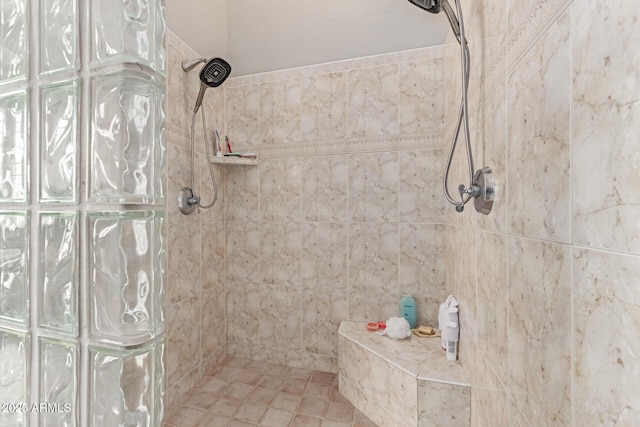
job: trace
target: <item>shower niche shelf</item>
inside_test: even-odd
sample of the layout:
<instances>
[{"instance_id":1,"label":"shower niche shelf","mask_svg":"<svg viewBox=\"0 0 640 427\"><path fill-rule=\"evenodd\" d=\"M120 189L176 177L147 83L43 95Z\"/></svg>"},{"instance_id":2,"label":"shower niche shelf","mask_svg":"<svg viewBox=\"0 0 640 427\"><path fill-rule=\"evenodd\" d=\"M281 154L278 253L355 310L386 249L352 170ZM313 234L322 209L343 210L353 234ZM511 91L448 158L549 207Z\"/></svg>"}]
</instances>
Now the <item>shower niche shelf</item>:
<instances>
[{"instance_id":1,"label":"shower niche shelf","mask_svg":"<svg viewBox=\"0 0 640 427\"><path fill-rule=\"evenodd\" d=\"M256 158L229 157L224 157L210 156L210 162L214 164L226 165L231 166L258 166L258 159Z\"/></svg>"}]
</instances>

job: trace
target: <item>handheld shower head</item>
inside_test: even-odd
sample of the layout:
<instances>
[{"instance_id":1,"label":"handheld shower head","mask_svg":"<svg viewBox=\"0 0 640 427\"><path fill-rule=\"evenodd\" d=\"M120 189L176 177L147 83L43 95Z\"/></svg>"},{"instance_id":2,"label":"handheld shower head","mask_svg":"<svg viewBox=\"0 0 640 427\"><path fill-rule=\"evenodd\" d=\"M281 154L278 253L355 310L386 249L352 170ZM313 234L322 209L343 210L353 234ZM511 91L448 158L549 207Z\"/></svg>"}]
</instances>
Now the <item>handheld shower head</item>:
<instances>
[{"instance_id":1,"label":"handheld shower head","mask_svg":"<svg viewBox=\"0 0 640 427\"><path fill-rule=\"evenodd\" d=\"M194 110L194 113L198 111L202 103L205 92L209 87L218 87L228 78L231 72L231 66L224 60L220 58L213 58L207 62L200 72L200 76L201 84L200 89Z\"/></svg>"},{"instance_id":2,"label":"handheld shower head","mask_svg":"<svg viewBox=\"0 0 640 427\"><path fill-rule=\"evenodd\" d=\"M410 0L408 1L422 9L435 14L444 11L450 24L450 26L458 42L462 44L460 26L459 22L448 0Z\"/></svg>"},{"instance_id":3,"label":"handheld shower head","mask_svg":"<svg viewBox=\"0 0 640 427\"><path fill-rule=\"evenodd\" d=\"M440 12L441 4L441 0L408 0L413 4L429 12L436 14Z\"/></svg>"},{"instance_id":4,"label":"handheld shower head","mask_svg":"<svg viewBox=\"0 0 640 427\"><path fill-rule=\"evenodd\" d=\"M218 87L227 79L231 72L231 66L224 60L220 58L213 58L207 62L200 72L200 78L203 83L210 87Z\"/></svg>"}]
</instances>

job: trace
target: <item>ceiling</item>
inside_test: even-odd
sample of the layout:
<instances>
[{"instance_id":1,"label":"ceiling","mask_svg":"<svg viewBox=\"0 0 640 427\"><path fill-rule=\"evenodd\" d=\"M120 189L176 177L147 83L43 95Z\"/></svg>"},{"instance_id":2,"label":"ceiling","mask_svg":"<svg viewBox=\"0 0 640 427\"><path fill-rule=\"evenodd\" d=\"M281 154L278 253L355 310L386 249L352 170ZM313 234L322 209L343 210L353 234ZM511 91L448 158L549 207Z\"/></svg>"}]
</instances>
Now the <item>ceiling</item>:
<instances>
[{"instance_id":1,"label":"ceiling","mask_svg":"<svg viewBox=\"0 0 640 427\"><path fill-rule=\"evenodd\" d=\"M448 23L444 15L435 15L422 11L405 0L326 0L320 1L298 0L167 0L167 20L169 28L204 57L221 56L232 64L234 76L252 74L392 52L443 44L448 30Z\"/></svg>"}]
</instances>

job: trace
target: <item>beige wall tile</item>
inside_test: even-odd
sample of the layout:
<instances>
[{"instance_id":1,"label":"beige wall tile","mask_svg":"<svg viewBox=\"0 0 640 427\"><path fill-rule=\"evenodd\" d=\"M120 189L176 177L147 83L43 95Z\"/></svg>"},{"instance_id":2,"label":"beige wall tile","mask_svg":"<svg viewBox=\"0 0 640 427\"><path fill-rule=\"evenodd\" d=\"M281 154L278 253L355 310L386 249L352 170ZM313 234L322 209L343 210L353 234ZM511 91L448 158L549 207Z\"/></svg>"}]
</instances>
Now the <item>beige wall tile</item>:
<instances>
[{"instance_id":1,"label":"beige wall tile","mask_svg":"<svg viewBox=\"0 0 640 427\"><path fill-rule=\"evenodd\" d=\"M214 355L217 351L225 346L227 338L226 319L226 296L225 292L218 289L213 289L204 292L199 299L200 306L199 311L201 320L200 343L203 360Z\"/></svg>"},{"instance_id":2,"label":"beige wall tile","mask_svg":"<svg viewBox=\"0 0 640 427\"><path fill-rule=\"evenodd\" d=\"M225 242L225 230L224 223L206 223L202 225L202 239L201 237L202 248L201 257L202 255L201 275L202 287L204 291L223 289L226 277Z\"/></svg>"},{"instance_id":3,"label":"beige wall tile","mask_svg":"<svg viewBox=\"0 0 640 427\"><path fill-rule=\"evenodd\" d=\"M289 80L270 82L264 83L260 85L260 133L262 136L262 142L266 144L274 144L300 141L301 125L300 111L301 107L301 82L299 78L287 79Z\"/></svg>"},{"instance_id":4,"label":"beige wall tile","mask_svg":"<svg viewBox=\"0 0 640 427\"><path fill-rule=\"evenodd\" d=\"M395 425L405 424L410 425L417 425L418 414L417 409L418 402L416 378L385 360L373 354L371 360L371 367L372 371L368 374L371 378L372 421L382 424Z\"/></svg>"},{"instance_id":5,"label":"beige wall tile","mask_svg":"<svg viewBox=\"0 0 640 427\"><path fill-rule=\"evenodd\" d=\"M349 174L349 159L345 156L324 156L300 159L300 168L302 185L301 190L301 197L302 221L345 221L347 217L347 209Z\"/></svg>"},{"instance_id":6,"label":"beige wall tile","mask_svg":"<svg viewBox=\"0 0 640 427\"><path fill-rule=\"evenodd\" d=\"M265 223L261 223L260 236L260 283L265 284L285 285L299 288L301 276L301 230L300 223L295 222L285 223Z\"/></svg>"},{"instance_id":7,"label":"beige wall tile","mask_svg":"<svg viewBox=\"0 0 640 427\"><path fill-rule=\"evenodd\" d=\"M474 415L477 415L477 426L509 426L510 397L504 384L494 372L495 359L489 360L479 356L478 383L478 387L474 389L477 399L477 406L474 410Z\"/></svg>"},{"instance_id":8,"label":"beige wall tile","mask_svg":"<svg viewBox=\"0 0 640 427\"><path fill-rule=\"evenodd\" d=\"M260 286L256 284L229 281L227 285L227 324L229 348L229 355L239 357L250 357L250 348L255 345L259 339L260 319L260 307L261 301Z\"/></svg>"},{"instance_id":9,"label":"beige wall tile","mask_svg":"<svg viewBox=\"0 0 640 427\"><path fill-rule=\"evenodd\" d=\"M231 282L250 283L259 284L259 263L260 247L259 224L252 222L228 222L226 225L226 245L227 279Z\"/></svg>"},{"instance_id":10,"label":"beige wall tile","mask_svg":"<svg viewBox=\"0 0 640 427\"><path fill-rule=\"evenodd\" d=\"M442 223L443 217L444 201L441 188L443 155L441 151L416 151L414 152L399 152L398 157L399 183L398 197L399 207L399 220L403 222L430 223Z\"/></svg>"},{"instance_id":11,"label":"beige wall tile","mask_svg":"<svg viewBox=\"0 0 640 427\"><path fill-rule=\"evenodd\" d=\"M426 381L419 381L417 389L418 421L417 425L420 427L434 426L448 426L455 427L471 426L471 388L456 385Z\"/></svg>"},{"instance_id":12,"label":"beige wall tile","mask_svg":"<svg viewBox=\"0 0 640 427\"><path fill-rule=\"evenodd\" d=\"M348 76L349 93L348 110L348 137L376 136L394 134L398 134L398 118L399 84L398 66L394 63L375 67L349 71Z\"/></svg>"},{"instance_id":13,"label":"beige wall tile","mask_svg":"<svg viewBox=\"0 0 640 427\"><path fill-rule=\"evenodd\" d=\"M640 228L637 223L640 212L640 182L638 141L640 137L640 115L638 66L634 55L629 56L629 50L640 44L640 31L637 24L639 14L636 2L627 0L620 2L578 2L572 9L573 134L574 238L577 244L636 253L640 253Z\"/></svg>"},{"instance_id":14,"label":"beige wall tile","mask_svg":"<svg viewBox=\"0 0 640 427\"><path fill-rule=\"evenodd\" d=\"M640 274L640 258L632 256L575 248L573 255L574 293L574 352L575 356L574 419L576 425L635 425L640 419L640 408L638 401L640 390L637 379L640 368L640 338L638 331L640 324L640 290L637 285Z\"/></svg>"},{"instance_id":15,"label":"beige wall tile","mask_svg":"<svg viewBox=\"0 0 640 427\"><path fill-rule=\"evenodd\" d=\"M509 389L516 407L532 424L568 425L571 421L571 250L569 246L510 237L508 241L509 265L509 323L508 327Z\"/></svg>"},{"instance_id":16,"label":"beige wall tile","mask_svg":"<svg viewBox=\"0 0 640 427\"><path fill-rule=\"evenodd\" d=\"M260 177L260 213L262 221L299 221L301 209L301 187L302 181L300 164L298 159L278 159L276 160L266 160L260 163L259 169Z\"/></svg>"},{"instance_id":17,"label":"beige wall tile","mask_svg":"<svg viewBox=\"0 0 640 427\"><path fill-rule=\"evenodd\" d=\"M227 221L258 221L260 212L259 208L260 174L257 167L229 167L227 171L225 179L226 183L226 208L225 217Z\"/></svg>"},{"instance_id":18,"label":"beige wall tile","mask_svg":"<svg viewBox=\"0 0 640 427\"><path fill-rule=\"evenodd\" d=\"M313 288L302 292L302 349L309 353L329 356L334 358L338 358L338 330L341 322L349 317L347 292L343 290L326 290L322 288Z\"/></svg>"},{"instance_id":19,"label":"beige wall tile","mask_svg":"<svg viewBox=\"0 0 640 427\"><path fill-rule=\"evenodd\" d=\"M348 225L340 223L302 223L302 241L301 264L302 270L301 285L304 290L347 290L347 284Z\"/></svg>"},{"instance_id":20,"label":"beige wall tile","mask_svg":"<svg viewBox=\"0 0 640 427\"><path fill-rule=\"evenodd\" d=\"M440 304L445 301L449 294L445 286L443 255L444 247L444 229L442 225L432 224L399 224L399 240L400 244L399 251L398 277L399 291L397 295L398 302L402 296L407 294L413 296L416 301L418 318L418 324L433 326L437 328L438 324L437 320Z\"/></svg>"},{"instance_id":21,"label":"beige wall tile","mask_svg":"<svg viewBox=\"0 0 640 427\"><path fill-rule=\"evenodd\" d=\"M227 133L231 143L243 146L255 146L263 143L262 136L260 129L260 113L261 107L260 88L257 84L250 86L225 88L225 104Z\"/></svg>"},{"instance_id":22,"label":"beige wall tile","mask_svg":"<svg viewBox=\"0 0 640 427\"><path fill-rule=\"evenodd\" d=\"M443 96L444 88L442 84L444 71L442 58L434 58L429 60L414 62L406 62L398 64L399 89L398 114L398 131L402 134L407 134L431 132L438 132L443 130Z\"/></svg>"},{"instance_id":23,"label":"beige wall tile","mask_svg":"<svg viewBox=\"0 0 640 427\"><path fill-rule=\"evenodd\" d=\"M549 29L517 66L508 78L508 185L507 190L508 204L509 232L524 236L566 242L571 241L570 212L570 137L568 124L570 115L570 81L569 18L565 15Z\"/></svg>"},{"instance_id":24,"label":"beige wall tile","mask_svg":"<svg viewBox=\"0 0 640 427\"><path fill-rule=\"evenodd\" d=\"M344 357L339 357L339 385L341 394L343 389L343 379L352 384L357 391L354 397L358 397L358 394L361 393L366 396L367 402L371 399L372 381L371 371L372 367L371 353L349 340L341 336L339 338L339 354L344 354ZM367 405L358 405L354 405L366 414L370 412L370 407L368 412L360 408ZM345 394L349 401L354 402L349 396Z\"/></svg>"},{"instance_id":25,"label":"beige wall tile","mask_svg":"<svg viewBox=\"0 0 640 427\"><path fill-rule=\"evenodd\" d=\"M398 188L399 182L398 153L383 153L356 155L350 156L349 171L349 220L362 222L369 221L398 221Z\"/></svg>"},{"instance_id":26,"label":"beige wall tile","mask_svg":"<svg viewBox=\"0 0 640 427\"><path fill-rule=\"evenodd\" d=\"M301 290L295 287L266 284L262 284L260 291L260 315L259 319L260 323L258 333L260 346L291 350L299 350L301 346Z\"/></svg>"},{"instance_id":27,"label":"beige wall tile","mask_svg":"<svg viewBox=\"0 0 640 427\"><path fill-rule=\"evenodd\" d=\"M346 137L347 125L347 75L343 73L332 73L328 74L317 75L302 79L301 84L301 102L300 113L301 141L312 141L338 139Z\"/></svg>"},{"instance_id":28,"label":"beige wall tile","mask_svg":"<svg viewBox=\"0 0 640 427\"><path fill-rule=\"evenodd\" d=\"M202 288L200 280L201 252L201 238L198 226L194 221L181 224L169 225L168 230L168 242L170 242L167 251L168 260L167 269L167 279L165 293L165 300L169 303L174 303L188 299L198 295Z\"/></svg>"},{"instance_id":29,"label":"beige wall tile","mask_svg":"<svg viewBox=\"0 0 640 427\"><path fill-rule=\"evenodd\" d=\"M351 320L368 321L385 320L389 317L398 315L398 286L397 282L398 268L398 226L394 224L357 224L351 224L350 231L349 256L349 296L350 304L349 311Z\"/></svg>"},{"instance_id":30,"label":"beige wall tile","mask_svg":"<svg viewBox=\"0 0 640 427\"><path fill-rule=\"evenodd\" d=\"M201 355L200 336L199 309L200 307L197 298L191 298L172 305L168 306L166 310L167 328L167 384L173 385L188 373L199 365Z\"/></svg>"},{"instance_id":31,"label":"beige wall tile","mask_svg":"<svg viewBox=\"0 0 640 427\"><path fill-rule=\"evenodd\" d=\"M477 308L478 346L479 358L489 360L499 379L503 383L507 383L508 377L508 357L507 334L508 306L507 271L507 252L506 237L502 235L476 232L478 273L477 274Z\"/></svg>"}]
</instances>

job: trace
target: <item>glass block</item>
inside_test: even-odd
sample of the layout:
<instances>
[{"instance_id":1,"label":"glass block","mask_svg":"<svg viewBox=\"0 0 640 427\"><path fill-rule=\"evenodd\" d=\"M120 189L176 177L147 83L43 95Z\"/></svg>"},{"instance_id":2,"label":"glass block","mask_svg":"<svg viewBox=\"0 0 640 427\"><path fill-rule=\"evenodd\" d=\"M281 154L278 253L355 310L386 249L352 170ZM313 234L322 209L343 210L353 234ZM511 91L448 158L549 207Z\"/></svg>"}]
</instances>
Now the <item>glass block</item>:
<instances>
[{"instance_id":1,"label":"glass block","mask_svg":"<svg viewBox=\"0 0 640 427\"><path fill-rule=\"evenodd\" d=\"M28 357L28 344L29 336L25 334L0 329L0 403L10 405L21 405L29 403L28 394L29 374ZM0 426L15 427L27 426L27 414L20 411L3 411L0 411Z\"/></svg>"},{"instance_id":2,"label":"glass block","mask_svg":"<svg viewBox=\"0 0 640 427\"><path fill-rule=\"evenodd\" d=\"M149 427L162 425L157 418L162 397L157 388L158 383L163 381L160 377L164 376L164 371L156 364L162 351L161 344L156 343L136 350L118 350L95 347L90 347L90 399L89 406L90 422L92 426L126 426Z\"/></svg>"},{"instance_id":3,"label":"glass block","mask_svg":"<svg viewBox=\"0 0 640 427\"><path fill-rule=\"evenodd\" d=\"M156 223L154 227L154 261L154 299L154 317L156 324L156 336L165 331L165 320L163 308L164 294L164 279L166 276L167 263L165 241L164 237L166 234L166 223L161 215L157 214L156 219Z\"/></svg>"},{"instance_id":4,"label":"glass block","mask_svg":"<svg viewBox=\"0 0 640 427\"><path fill-rule=\"evenodd\" d=\"M12 202L19 203L27 201L27 149L28 145L27 138L27 125L28 121L27 114L26 91L23 91L0 96L0 202Z\"/></svg>"},{"instance_id":5,"label":"glass block","mask_svg":"<svg viewBox=\"0 0 640 427\"><path fill-rule=\"evenodd\" d=\"M156 0L156 20L155 29L156 39L155 44L156 54L155 63L156 69L162 76L166 75L166 53L165 46L166 24L166 13L165 0Z\"/></svg>"},{"instance_id":6,"label":"glass block","mask_svg":"<svg viewBox=\"0 0 640 427\"><path fill-rule=\"evenodd\" d=\"M79 98L78 81L74 81L43 87L41 91L41 106L40 111L41 137L40 182L39 189L41 202L77 202L78 198L77 184L78 150L78 112Z\"/></svg>"},{"instance_id":7,"label":"glass block","mask_svg":"<svg viewBox=\"0 0 640 427\"><path fill-rule=\"evenodd\" d=\"M26 76L28 64L27 49L27 17L26 0L2 0L0 3L0 83L11 80L17 79Z\"/></svg>"},{"instance_id":8,"label":"glass block","mask_svg":"<svg viewBox=\"0 0 640 427\"><path fill-rule=\"evenodd\" d=\"M120 62L131 62L154 66L155 30L155 0L92 0L92 9L91 26L93 39L92 46L93 65L101 65L105 63Z\"/></svg>"},{"instance_id":9,"label":"glass block","mask_svg":"<svg viewBox=\"0 0 640 427\"><path fill-rule=\"evenodd\" d=\"M78 23L77 0L40 0L40 65L42 74L47 74L78 68Z\"/></svg>"},{"instance_id":10,"label":"glass block","mask_svg":"<svg viewBox=\"0 0 640 427\"><path fill-rule=\"evenodd\" d=\"M40 213L39 263L38 268L38 320L41 327L73 336L78 336L78 276L79 266L77 213Z\"/></svg>"},{"instance_id":11,"label":"glass block","mask_svg":"<svg viewBox=\"0 0 640 427\"><path fill-rule=\"evenodd\" d=\"M92 133L90 153L89 200L94 201L143 204L152 202L153 198L152 186L154 182L153 173L155 110L154 104L155 86L153 78L143 73L125 71L119 73L97 77L93 80L92 101L93 108L92 119Z\"/></svg>"},{"instance_id":12,"label":"glass block","mask_svg":"<svg viewBox=\"0 0 640 427\"><path fill-rule=\"evenodd\" d=\"M73 427L78 425L78 390L79 386L78 367L78 350L77 345L48 339L40 338L40 389L39 404L47 404L47 410L40 412L40 419L39 426L44 427Z\"/></svg>"},{"instance_id":13,"label":"glass block","mask_svg":"<svg viewBox=\"0 0 640 427\"><path fill-rule=\"evenodd\" d=\"M0 319L24 325L28 325L28 218L26 212L0 212Z\"/></svg>"},{"instance_id":14,"label":"glass block","mask_svg":"<svg viewBox=\"0 0 640 427\"><path fill-rule=\"evenodd\" d=\"M166 195L166 143L165 139L166 117L166 84L156 86L156 98L155 102L156 112L155 127L154 162L154 192L156 204L164 204Z\"/></svg>"},{"instance_id":15,"label":"glass block","mask_svg":"<svg viewBox=\"0 0 640 427\"><path fill-rule=\"evenodd\" d=\"M154 394L155 392L154 409L154 417L157 425L159 426L163 425L164 413L164 399L163 399L165 387L166 376L166 372L164 364L166 344L163 339L156 344L155 359L155 387Z\"/></svg>"},{"instance_id":16,"label":"glass block","mask_svg":"<svg viewBox=\"0 0 640 427\"><path fill-rule=\"evenodd\" d=\"M162 242L157 240L162 226L162 217L160 213L146 212L132 212L130 213L91 213L88 217L88 272L90 280L91 337L94 342L102 342L128 346L141 344L156 336L164 327L160 304L161 277L157 277L162 268L158 256Z\"/></svg>"}]
</instances>

